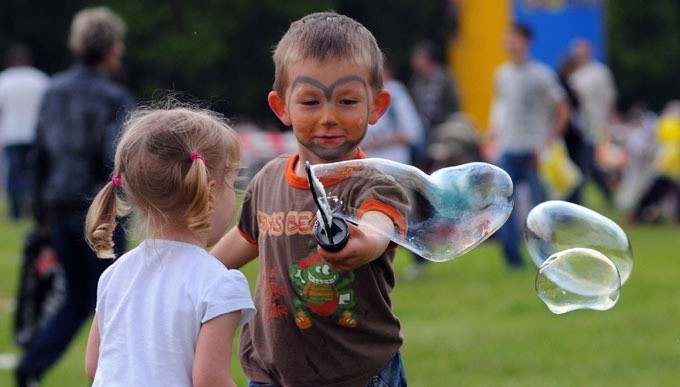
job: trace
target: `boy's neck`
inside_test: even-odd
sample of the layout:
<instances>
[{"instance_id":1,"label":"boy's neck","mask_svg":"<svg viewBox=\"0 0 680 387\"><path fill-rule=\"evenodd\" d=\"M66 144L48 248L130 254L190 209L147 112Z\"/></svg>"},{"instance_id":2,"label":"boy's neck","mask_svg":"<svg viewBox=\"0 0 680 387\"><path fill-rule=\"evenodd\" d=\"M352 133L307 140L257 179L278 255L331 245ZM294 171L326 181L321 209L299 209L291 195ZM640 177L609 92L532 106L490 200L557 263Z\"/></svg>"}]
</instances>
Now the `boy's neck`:
<instances>
[{"instance_id":1,"label":"boy's neck","mask_svg":"<svg viewBox=\"0 0 680 387\"><path fill-rule=\"evenodd\" d=\"M300 152L298 153L299 157L293 168L295 175L303 177L306 177L307 175L305 168L306 161L309 161L311 165L320 164L325 164L335 162L346 161L353 160L359 157L359 148L355 148L349 152L343 157L337 160L330 161L317 158L308 158Z\"/></svg>"}]
</instances>

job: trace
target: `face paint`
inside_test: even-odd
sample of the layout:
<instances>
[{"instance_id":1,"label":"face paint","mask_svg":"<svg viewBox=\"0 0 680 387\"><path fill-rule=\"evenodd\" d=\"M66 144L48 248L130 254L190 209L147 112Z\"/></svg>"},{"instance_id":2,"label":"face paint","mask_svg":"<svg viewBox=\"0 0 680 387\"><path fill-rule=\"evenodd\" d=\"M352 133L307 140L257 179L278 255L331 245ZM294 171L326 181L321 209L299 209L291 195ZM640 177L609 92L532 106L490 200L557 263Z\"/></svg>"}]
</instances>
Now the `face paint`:
<instances>
[{"instance_id":1,"label":"face paint","mask_svg":"<svg viewBox=\"0 0 680 387\"><path fill-rule=\"evenodd\" d=\"M365 134L371 108L372 96L364 77L358 74L365 74L366 70L360 66L335 65L323 66L323 64L302 62L291 66L291 82L286 99L286 104L296 138L302 147L321 162L335 161L352 158L356 155L355 151ZM334 71L327 71L330 67Z\"/></svg>"},{"instance_id":2,"label":"face paint","mask_svg":"<svg viewBox=\"0 0 680 387\"><path fill-rule=\"evenodd\" d=\"M317 80L306 76L301 76L294 80L290 87L291 91L289 95L289 99L295 88L295 86L301 83L307 83L319 89L323 92L327 102L329 104L332 98L332 94L336 87L352 81L358 82L363 86L365 93L369 93L368 92L365 81L361 77L355 76L346 76L336 81L327 88L324 84Z\"/></svg>"}]
</instances>

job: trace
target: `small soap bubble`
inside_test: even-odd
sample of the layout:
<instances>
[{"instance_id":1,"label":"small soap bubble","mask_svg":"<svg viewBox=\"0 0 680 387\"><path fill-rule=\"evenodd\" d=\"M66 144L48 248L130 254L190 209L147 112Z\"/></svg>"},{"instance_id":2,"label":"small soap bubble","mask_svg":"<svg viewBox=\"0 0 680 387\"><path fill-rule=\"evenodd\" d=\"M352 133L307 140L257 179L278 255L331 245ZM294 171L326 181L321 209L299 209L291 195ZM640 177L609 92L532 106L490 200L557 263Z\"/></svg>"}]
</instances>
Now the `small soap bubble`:
<instances>
[{"instance_id":1,"label":"small soap bubble","mask_svg":"<svg viewBox=\"0 0 680 387\"><path fill-rule=\"evenodd\" d=\"M397 230L385 236L428 260L439 262L451 260L474 248L494 233L507 219L513 207L513 184L506 172L492 165L479 162L441 169L429 176L415 167L383 159L360 159L311 166L317 178L330 180L359 179L353 184L365 184L379 174L390 179L393 184L402 188L408 198L410 211L407 220L407 233ZM350 208L337 198L328 202L332 205L333 216L339 217L356 224L362 224L357 208ZM325 188L328 195L334 194L332 185ZM383 232L369 224L364 225L378 232Z\"/></svg>"},{"instance_id":2,"label":"small soap bubble","mask_svg":"<svg viewBox=\"0 0 680 387\"><path fill-rule=\"evenodd\" d=\"M571 248L553 254L541 265L535 283L538 294L541 299L553 313L560 314L579 309L608 310L614 306L619 299L621 280L618 270L611 260L598 251L586 248Z\"/></svg>"}]
</instances>

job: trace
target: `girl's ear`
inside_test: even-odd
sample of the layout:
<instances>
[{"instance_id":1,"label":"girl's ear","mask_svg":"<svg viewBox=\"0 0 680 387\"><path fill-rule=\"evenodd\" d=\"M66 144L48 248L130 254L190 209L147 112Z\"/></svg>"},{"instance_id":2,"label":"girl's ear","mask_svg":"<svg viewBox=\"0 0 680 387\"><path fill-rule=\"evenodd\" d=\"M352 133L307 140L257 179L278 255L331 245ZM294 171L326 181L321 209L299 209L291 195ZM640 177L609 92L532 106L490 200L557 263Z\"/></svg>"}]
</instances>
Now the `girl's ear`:
<instances>
[{"instance_id":1,"label":"girl's ear","mask_svg":"<svg viewBox=\"0 0 680 387\"><path fill-rule=\"evenodd\" d=\"M386 111L389 107L391 100L391 94L386 89L382 89L378 95L374 98L369 116L369 124L375 124L379 119Z\"/></svg>"},{"instance_id":2,"label":"girl's ear","mask_svg":"<svg viewBox=\"0 0 680 387\"><path fill-rule=\"evenodd\" d=\"M213 179L209 179L208 182L208 193L209 191L208 200L211 205L214 200L214 190L217 189L217 181Z\"/></svg>"},{"instance_id":3,"label":"girl's ear","mask_svg":"<svg viewBox=\"0 0 680 387\"><path fill-rule=\"evenodd\" d=\"M268 102L271 109L274 113L280 120L285 126L291 126L292 122L288 113L286 103L284 99L275 91L271 91L268 95Z\"/></svg>"}]
</instances>

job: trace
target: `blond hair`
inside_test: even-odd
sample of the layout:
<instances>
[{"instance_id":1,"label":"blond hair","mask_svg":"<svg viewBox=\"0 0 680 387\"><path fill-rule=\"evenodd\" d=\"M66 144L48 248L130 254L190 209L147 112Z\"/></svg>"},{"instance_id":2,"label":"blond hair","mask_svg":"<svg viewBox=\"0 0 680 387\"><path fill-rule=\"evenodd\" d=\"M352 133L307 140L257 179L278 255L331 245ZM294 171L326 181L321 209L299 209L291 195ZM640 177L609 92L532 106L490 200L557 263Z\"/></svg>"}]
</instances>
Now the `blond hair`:
<instances>
[{"instance_id":1,"label":"blond hair","mask_svg":"<svg viewBox=\"0 0 680 387\"><path fill-rule=\"evenodd\" d=\"M116 42L122 42L125 34L126 25L122 19L116 14L106 7L101 6L86 9L79 11L74 17L72 22L68 41L70 50L81 60L88 64L99 64L107 51L113 47Z\"/></svg>"},{"instance_id":2,"label":"blond hair","mask_svg":"<svg viewBox=\"0 0 680 387\"><path fill-rule=\"evenodd\" d=\"M138 108L127 121L116 150L112 181L105 185L95 198L88 212L86 222L86 239L99 258L114 258L112 234L118 217L126 216L132 209L148 236L167 223L185 227L197 234L207 232L210 228L210 214L214 211L210 205L212 193L208 185L209 180L214 179L219 187L223 187L227 174L238 169L241 156L241 151L237 134L219 114L208 110L189 107L176 107L176 103L171 103L165 108Z\"/></svg>"},{"instance_id":3,"label":"blond hair","mask_svg":"<svg viewBox=\"0 0 680 387\"><path fill-rule=\"evenodd\" d=\"M275 68L275 77L273 89L282 96L290 82L287 78L287 66L293 63L309 60L322 61L328 60L353 63L367 68L369 77L368 82L376 94L383 88L383 55L372 33L361 24L349 17L332 12L321 12L308 15L299 20L292 23L275 48L273 56Z\"/></svg>"}]
</instances>

